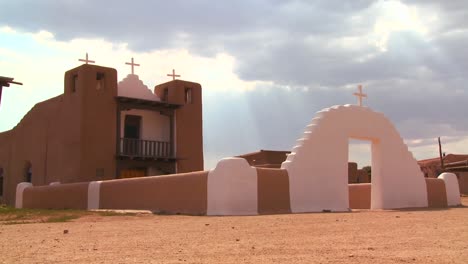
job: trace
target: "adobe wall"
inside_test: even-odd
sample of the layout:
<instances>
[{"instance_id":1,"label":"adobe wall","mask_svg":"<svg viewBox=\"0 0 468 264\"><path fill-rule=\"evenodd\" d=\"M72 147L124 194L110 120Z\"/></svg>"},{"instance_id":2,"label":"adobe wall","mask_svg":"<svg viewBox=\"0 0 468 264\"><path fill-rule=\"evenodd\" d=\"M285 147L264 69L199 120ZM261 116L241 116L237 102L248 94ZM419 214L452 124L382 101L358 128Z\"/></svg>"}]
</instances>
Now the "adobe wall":
<instances>
[{"instance_id":1,"label":"adobe wall","mask_svg":"<svg viewBox=\"0 0 468 264\"><path fill-rule=\"evenodd\" d=\"M72 184L63 184L39 186L31 188L27 188L24 190L23 203L23 208L58 209L76 209L87 210L88 183L74 183Z\"/></svg>"},{"instance_id":2,"label":"adobe wall","mask_svg":"<svg viewBox=\"0 0 468 264\"><path fill-rule=\"evenodd\" d=\"M8 131L6 132L0 133L0 166L3 170L3 190L2 188L3 194L3 199L1 200L5 201L9 188L7 188L8 178L7 174L8 176L10 173L10 169L9 171L10 165L10 156L12 145L10 144L12 131Z\"/></svg>"},{"instance_id":3,"label":"adobe wall","mask_svg":"<svg viewBox=\"0 0 468 264\"><path fill-rule=\"evenodd\" d=\"M458 176L458 181L460 189L460 193L466 195L468 195L468 172L459 172L455 174L459 175Z\"/></svg>"},{"instance_id":4,"label":"adobe wall","mask_svg":"<svg viewBox=\"0 0 468 264\"><path fill-rule=\"evenodd\" d=\"M445 208L448 206L447 201L447 195L445 183L442 179L425 178L426 186L428 197L428 208ZM349 205L351 209L370 209L371 201L371 183L362 183L360 184L349 184Z\"/></svg>"},{"instance_id":5,"label":"adobe wall","mask_svg":"<svg viewBox=\"0 0 468 264\"><path fill-rule=\"evenodd\" d=\"M99 207L107 209L139 209L170 213L177 213L193 215L202 215L206 214L207 208L207 178L208 172L193 172L183 174L149 177L126 179L113 180L101 182L100 190Z\"/></svg>"},{"instance_id":6,"label":"adobe wall","mask_svg":"<svg viewBox=\"0 0 468 264\"><path fill-rule=\"evenodd\" d=\"M350 184L348 185L349 191L349 208L354 209L370 209L371 207L371 183L360 183L358 184Z\"/></svg>"},{"instance_id":7,"label":"adobe wall","mask_svg":"<svg viewBox=\"0 0 468 264\"><path fill-rule=\"evenodd\" d=\"M58 184L34 187L21 184L17 190L23 208L66 209L132 209L149 210L160 213L198 215L246 215L291 213L289 179L286 169L270 169L249 167L247 162L240 158L223 159L215 170L171 175L68 184ZM452 189L456 187L455 175L445 175L443 179L425 179L428 196L428 205L432 208L442 208L459 205L460 198L455 197L458 193L451 193L445 182L451 183ZM348 208L355 209L371 209L371 193L372 185L369 183L348 185L349 203ZM453 200L450 205L448 201L449 197Z\"/></svg>"},{"instance_id":8,"label":"adobe wall","mask_svg":"<svg viewBox=\"0 0 468 264\"><path fill-rule=\"evenodd\" d=\"M444 208L448 206L447 199L447 195L446 188L444 180L435 178L425 178L427 191L428 195L428 207L433 208Z\"/></svg>"},{"instance_id":9,"label":"adobe wall","mask_svg":"<svg viewBox=\"0 0 468 264\"><path fill-rule=\"evenodd\" d=\"M7 204L13 205L15 201L15 191L18 184L26 180L27 169L31 164L32 178L32 184L39 185L45 184L53 176L45 177L49 174L47 168L47 156L54 150L47 144L49 137L49 132L54 126L54 121L55 115L60 108L62 98L59 96L35 105L23 118L16 127L7 132L7 139L0 143L0 149L5 150L2 154L2 166L5 166L4 199Z\"/></svg>"},{"instance_id":10,"label":"adobe wall","mask_svg":"<svg viewBox=\"0 0 468 264\"><path fill-rule=\"evenodd\" d=\"M258 194L258 214L278 214L291 213L290 205L289 186L289 178L286 170L261 168L256 168L257 172L257 182Z\"/></svg>"}]
</instances>

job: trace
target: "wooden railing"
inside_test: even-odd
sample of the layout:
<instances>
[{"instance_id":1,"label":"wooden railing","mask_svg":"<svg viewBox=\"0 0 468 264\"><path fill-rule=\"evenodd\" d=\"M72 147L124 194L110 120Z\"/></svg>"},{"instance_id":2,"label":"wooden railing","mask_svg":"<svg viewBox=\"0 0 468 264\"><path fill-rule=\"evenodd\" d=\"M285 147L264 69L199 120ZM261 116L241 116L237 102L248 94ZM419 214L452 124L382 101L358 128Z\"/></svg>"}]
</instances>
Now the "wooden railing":
<instances>
[{"instance_id":1,"label":"wooden railing","mask_svg":"<svg viewBox=\"0 0 468 264\"><path fill-rule=\"evenodd\" d=\"M118 152L120 156L138 157L147 157L168 158L173 156L172 153L171 146L170 142L158 141L145 140L126 138L121 138L119 146L120 147Z\"/></svg>"}]
</instances>

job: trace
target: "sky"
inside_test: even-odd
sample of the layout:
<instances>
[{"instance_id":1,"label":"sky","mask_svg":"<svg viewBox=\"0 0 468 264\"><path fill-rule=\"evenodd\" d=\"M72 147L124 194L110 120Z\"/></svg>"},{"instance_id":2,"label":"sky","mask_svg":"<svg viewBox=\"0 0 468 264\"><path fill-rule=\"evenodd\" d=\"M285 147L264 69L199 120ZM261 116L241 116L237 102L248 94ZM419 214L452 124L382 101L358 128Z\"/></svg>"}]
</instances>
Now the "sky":
<instances>
[{"instance_id":1,"label":"sky","mask_svg":"<svg viewBox=\"0 0 468 264\"><path fill-rule=\"evenodd\" d=\"M391 120L417 159L438 157L437 137L441 137L445 153L468 153L468 51L468 2L460 0L443 1L421 0L408 1L324 0L306 1L252 0L224 1L194 0L153 1L29 0L0 0L0 76L13 77L25 85L4 88L0 110L0 132L12 129L35 104L62 93L64 72L79 65L86 52L97 64L118 69L119 81L131 72L126 64L132 57L141 65L134 70L148 87L171 80L166 75L174 68L182 79L200 83L203 88L203 114L205 169L213 168L219 159L264 149L291 150L317 111L333 105L356 104L357 100L353 95L360 83L367 96L364 105L384 114ZM350 141L350 160L357 161L360 167L370 162L370 144Z\"/></svg>"}]
</instances>

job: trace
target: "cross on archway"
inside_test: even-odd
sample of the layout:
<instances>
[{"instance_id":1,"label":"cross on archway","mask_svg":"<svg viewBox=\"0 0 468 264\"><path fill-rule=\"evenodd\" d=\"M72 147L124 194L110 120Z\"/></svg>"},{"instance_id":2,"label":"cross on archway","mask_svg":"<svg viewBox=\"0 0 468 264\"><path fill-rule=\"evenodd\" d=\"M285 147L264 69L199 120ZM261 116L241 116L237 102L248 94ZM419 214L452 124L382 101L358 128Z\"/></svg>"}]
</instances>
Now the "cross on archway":
<instances>
[{"instance_id":1,"label":"cross on archway","mask_svg":"<svg viewBox=\"0 0 468 264\"><path fill-rule=\"evenodd\" d=\"M363 106L362 103L362 98L367 98L367 94L364 94L362 91L362 85L359 85L358 88L359 92L357 93L352 94L358 97L359 105L359 106Z\"/></svg>"},{"instance_id":2,"label":"cross on archway","mask_svg":"<svg viewBox=\"0 0 468 264\"><path fill-rule=\"evenodd\" d=\"M15 78L4 77L0 76L0 102L1 104L1 99L3 87L9 87L11 83L12 84L22 85L22 83L13 81L14 79Z\"/></svg>"},{"instance_id":3,"label":"cross on archway","mask_svg":"<svg viewBox=\"0 0 468 264\"><path fill-rule=\"evenodd\" d=\"M95 61L91 60L89 60L88 55L88 53L86 53L86 59L79 59L79 61L85 62L85 64L91 63L95 63Z\"/></svg>"},{"instance_id":4,"label":"cross on archway","mask_svg":"<svg viewBox=\"0 0 468 264\"><path fill-rule=\"evenodd\" d=\"M166 74L168 75L166 76L173 77L173 79L174 81L176 77L182 77L180 75L176 75L175 72L174 68L172 71L172 74Z\"/></svg>"},{"instance_id":5,"label":"cross on archway","mask_svg":"<svg viewBox=\"0 0 468 264\"><path fill-rule=\"evenodd\" d=\"M140 64L138 64L134 63L134 59L133 56L131 59L131 63L127 62L124 64L129 65L131 65L131 74L134 75L134 66L140 66Z\"/></svg>"}]
</instances>

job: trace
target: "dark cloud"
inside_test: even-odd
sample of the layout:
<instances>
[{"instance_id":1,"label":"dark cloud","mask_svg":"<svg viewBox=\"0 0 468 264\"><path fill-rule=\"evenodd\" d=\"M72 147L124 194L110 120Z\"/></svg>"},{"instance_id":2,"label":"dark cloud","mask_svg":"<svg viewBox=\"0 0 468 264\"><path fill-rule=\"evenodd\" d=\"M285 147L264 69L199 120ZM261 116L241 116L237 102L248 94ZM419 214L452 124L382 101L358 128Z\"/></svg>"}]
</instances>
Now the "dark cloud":
<instances>
[{"instance_id":1,"label":"dark cloud","mask_svg":"<svg viewBox=\"0 0 468 264\"><path fill-rule=\"evenodd\" d=\"M259 80L273 83L271 87L228 96L221 94L205 92L205 143L208 151L226 153L233 155L261 148L290 149L317 110L331 105L355 102L351 91L344 89L345 85L363 83L369 96L368 105L386 114L401 132L403 137L411 139L466 135L468 124L466 118L468 95L468 54L464 51L468 42L468 3L464 1L402 1L410 6L418 9L420 16L426 20L425 14L437 15L434 23L425 25L430 31L426 34L409 31L391 31L384 52L366 37L372 32L379 15L375 8L376 1L318 1L281 1L277 0L249 1L245 0L225 2L204 0L194 1L84 1L26 1L2 1L0 12L0 25L7 25L28 31L49 30L61 41L81 37L97 37L116 42L126 42L135 51L146 51L167 48L187 48L193 53L211 56L219 52L227 52L236 58L236 71L242 80ZM293 87L288 91L284 86Z\"/></svg>"}]
</instances>

